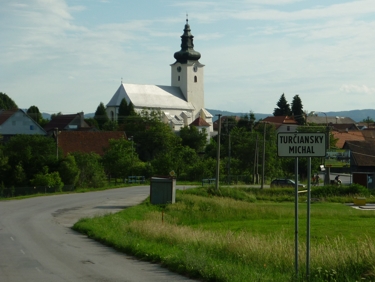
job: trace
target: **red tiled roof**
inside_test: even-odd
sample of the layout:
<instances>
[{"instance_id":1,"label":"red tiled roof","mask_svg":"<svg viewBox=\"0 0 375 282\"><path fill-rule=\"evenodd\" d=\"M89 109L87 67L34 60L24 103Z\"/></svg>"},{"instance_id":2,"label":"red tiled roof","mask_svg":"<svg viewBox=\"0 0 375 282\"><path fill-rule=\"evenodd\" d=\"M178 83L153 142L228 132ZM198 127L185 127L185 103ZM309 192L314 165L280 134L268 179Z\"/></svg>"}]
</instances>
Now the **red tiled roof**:
<instances>
[{"instance_id":1,"label":"red tiled roof","mask_svg":"<svg viewBox=\"0 0 375 282\"><path fill-rule=\"evenodd\" d=\"M105 147L106 149L109 145L109 139L115 139L126 138L125 132L119 131L96 131L98 132L90 131L61 131L58 136L58 145L62 150L65 155L72 152L79 152L88 153L93 152L103 156Z\"/></svg>"},{"instance_id":2,"label":"red tiled roof","mask_svg":"<svg viewBox=\"0 0 375 282\"><path fill-rule=\"evenodd\" d=\"M203 118L199 117L193 121L190 125L199 126L209 127L211 125L207 123Z\"/></svg>"},{"instance_id":3,"label":"red tiled roof","mask_svg":"<svg viewBox=\"0 0 375 282\"><path fill-rule=\"evenodd\" d=\"M277 124L298 124L297 120L296 122L293 117L285 116L268 116L261 121L266 122Z\"/></svg>"},{"instance_id":4,"label":"red tiled roof","mask_svg":"<svg viewBox=\"0 0 375 282\"><path fill-rule=\"evenodd\" d=\"M359 131L347 131L349 132L344 131L340 132L341 131L331 131L335 139L338 139L336 146L338 148L343 148L344 145L346 141L365 141L365 139L361 131L357 130Z\"/></svg>"}]
</instances>

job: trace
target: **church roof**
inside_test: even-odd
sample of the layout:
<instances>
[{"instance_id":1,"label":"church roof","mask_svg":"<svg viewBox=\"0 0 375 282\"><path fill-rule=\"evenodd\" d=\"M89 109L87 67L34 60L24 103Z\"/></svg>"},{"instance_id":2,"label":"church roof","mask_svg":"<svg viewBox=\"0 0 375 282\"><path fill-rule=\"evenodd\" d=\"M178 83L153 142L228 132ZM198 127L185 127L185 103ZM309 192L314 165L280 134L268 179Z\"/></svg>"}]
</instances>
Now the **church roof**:
<instances>
[{"instance_id":1,"label":"church roof","mask_svg":"<svg viewBox=\"0 0 375 282\"><path fill-rule=\"evenodd\" d=\"M211 125L207 123L203 118L199 117L193 121L190 125L192 125L202 127L208 127Z\"/></svg>"},{"instance_id":2,"label":"church roof","mask_svg":"<svg viewBox=\"0 0 375 282\"><path fill-rule=\"evenodd\" d=\"M123 98L125 98L128 104L131 101L136 108L156 108L171 109L192 110L194 109L193 105L189 102L187 102L180 88L173 86L145 85L135 84L121 84L120 86L110 101L107 105L107 107L112 106L119 106Z\"/></svg>"},{"instance_id":3,"label":"church roof","mask_svg":"<svg viewBox=\"0 0 375 282\"><path fill-rule=\"evenodd\" d=\"M181 50L179 51L174 54L174 58L179 62L183 64L186 64L189 60L197 61L200 59L201 55L200 53L194 50L194 46L193 41L194 36L191 33L190 25L188 24L188 20L186 20L186 22L183 35L181 37Z\"/></svg>"}]
</instances>

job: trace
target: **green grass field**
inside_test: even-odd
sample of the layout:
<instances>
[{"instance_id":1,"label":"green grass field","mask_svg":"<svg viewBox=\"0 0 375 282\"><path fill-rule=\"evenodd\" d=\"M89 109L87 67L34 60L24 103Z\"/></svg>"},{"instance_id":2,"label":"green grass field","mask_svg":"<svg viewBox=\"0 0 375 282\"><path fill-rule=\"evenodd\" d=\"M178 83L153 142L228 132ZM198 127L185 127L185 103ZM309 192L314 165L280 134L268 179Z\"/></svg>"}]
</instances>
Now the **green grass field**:
<instances>
[{"instance_id":1,"label":"green grass field","mask_svg":"<svg viewBox=\"0 0 375 282\"><path fill-rule=\"evenodd\" d=\"M141 259L159 263L174 271L207 281L296 281L294 265L294 199L292 190L284 189L260 189L221 188L220 194L213 192L211 188L198 188L177 192L176 204L157 206L149 204L147 200L142 204L112 215L80 220L73 228L101 242ZM375 233L374 222L375 212L359 210L338 202L351 199L356 195L330 191L332 199L326 195L328 188L320 193L322 201L311 205L310 281L375 281ZM306 197L300 197L299 208L299 274L298 281L306 281Z\"/></svg>"}]
</instances>

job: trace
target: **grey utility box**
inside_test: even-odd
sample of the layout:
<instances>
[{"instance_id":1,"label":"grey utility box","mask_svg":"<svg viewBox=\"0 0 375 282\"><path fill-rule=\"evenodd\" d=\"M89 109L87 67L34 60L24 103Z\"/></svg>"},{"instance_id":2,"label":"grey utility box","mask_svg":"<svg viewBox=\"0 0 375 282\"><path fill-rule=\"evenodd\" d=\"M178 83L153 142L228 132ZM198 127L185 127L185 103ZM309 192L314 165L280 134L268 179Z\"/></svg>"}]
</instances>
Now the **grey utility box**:
<instances>
[{"instance_id":1,"label":"grey utility box","mask_svg":"<svg viewBox=\"0 0 375 282\"><path fill-rule=\"evenodd\" d=\"M173 178L152 177L150 183L150 200L151 204L160 204L175 203L176 187L176 180L177 179Z\"/></svg>"}]
</instances>

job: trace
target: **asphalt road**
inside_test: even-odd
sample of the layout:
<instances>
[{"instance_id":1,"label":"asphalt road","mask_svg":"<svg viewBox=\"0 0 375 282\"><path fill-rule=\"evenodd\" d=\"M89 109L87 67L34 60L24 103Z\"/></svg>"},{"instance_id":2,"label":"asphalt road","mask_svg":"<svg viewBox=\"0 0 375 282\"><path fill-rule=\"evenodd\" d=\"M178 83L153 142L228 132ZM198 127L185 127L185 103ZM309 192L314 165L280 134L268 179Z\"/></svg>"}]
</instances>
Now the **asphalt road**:
<instances>
[{"instance_id":1,"label":"asphalt road","mask_svg":"<svg viewBox=\"0 0 375 282\"><path fill-rule=\"evenodd\" d=\"M79 218L105 214L110 212L114 212L139 203L149 195L149 186L140 186L136 187L116 189L104 191L76 194L58 195L0 202L0 282L34 282L87 281L94 282L131 281L153 282L162 281L192 281L191 279L172 273L156 264L139 261L96 242L74 231L70 228Z\"/></svg>"}]
</instances>

